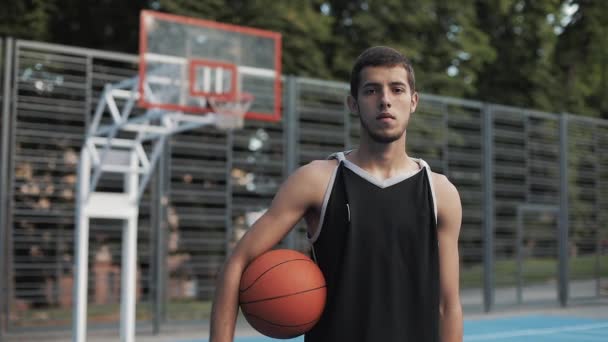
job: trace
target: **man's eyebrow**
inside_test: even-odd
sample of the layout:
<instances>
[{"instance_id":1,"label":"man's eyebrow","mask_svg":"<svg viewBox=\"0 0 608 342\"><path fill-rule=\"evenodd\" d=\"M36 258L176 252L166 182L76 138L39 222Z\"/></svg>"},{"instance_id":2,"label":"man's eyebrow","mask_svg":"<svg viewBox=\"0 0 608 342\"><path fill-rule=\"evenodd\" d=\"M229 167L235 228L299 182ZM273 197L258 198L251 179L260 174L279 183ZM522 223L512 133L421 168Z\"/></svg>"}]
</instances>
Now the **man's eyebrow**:
<instances>
[{"instance_id":1,"label":"man's eyebrow","mask_svg":"<svg viewBox=\"0 0 608 342\"><path fill-rule=\"evenodd\" d=\"M365 82L362 86L362 87L377 86L381 86L381 83L377 82ZM389 85L394 86L407 86L407 83L400 81L393 81L395 82L390 82Z\"/></svg>"},{"instance_id":2,"label":"man's eyebrow","mask_svg":"<svg viewBox=\"0 0 608 342\"><path fill-rule=\"evenodd\" d=\"M382 85L378 82L365 82L362 86L362 87L377 86L375 87Z\"/></svg>"}]
</instances>

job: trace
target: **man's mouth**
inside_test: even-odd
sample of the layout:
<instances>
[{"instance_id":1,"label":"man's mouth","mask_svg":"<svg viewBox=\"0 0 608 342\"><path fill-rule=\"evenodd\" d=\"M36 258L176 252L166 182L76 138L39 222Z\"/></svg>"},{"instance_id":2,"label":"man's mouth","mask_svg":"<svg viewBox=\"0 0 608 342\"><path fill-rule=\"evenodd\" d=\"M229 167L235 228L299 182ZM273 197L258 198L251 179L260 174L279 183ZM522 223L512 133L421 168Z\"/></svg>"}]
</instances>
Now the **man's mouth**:
<instances>
[{"instance_id":1,"label":"man's mouth","mask_svg":"<svg viewBox=\"0 0 608 342\"><path fill-rule=\"evenodd\" d=\"M376 118L377 120L381 120L383 121L391 119L393 120L397 119L392 114L388 113L380 113Z\"/></svg>"}]
</instances>

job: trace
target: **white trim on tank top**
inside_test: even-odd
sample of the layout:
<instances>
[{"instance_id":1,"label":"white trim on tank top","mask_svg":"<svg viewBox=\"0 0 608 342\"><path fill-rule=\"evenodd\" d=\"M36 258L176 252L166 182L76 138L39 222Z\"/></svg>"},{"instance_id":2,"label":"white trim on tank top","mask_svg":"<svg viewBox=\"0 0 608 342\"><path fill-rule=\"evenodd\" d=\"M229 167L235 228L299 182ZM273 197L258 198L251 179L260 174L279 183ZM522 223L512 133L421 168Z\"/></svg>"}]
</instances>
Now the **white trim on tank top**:
<instances>
[{"instance_id":1,"label":"white trim on tank top","mask_svg":"<svg viewBox=\"0 0 608 342\"><path fill-rule=\"evenodd\" d=\"M323 225L328 202L335 183L335 179L340 162L344 162L344 165L357 174L371 183L381 188L389 187L398 183L419 173L422 169L426 169L427 175L429 179L433 201L435 221L437 224L437 206L435 193L430 166L423 160L419 158L409 158L419 165L420 169L415 171L410 172L381 181L377 179L360 167L346 159L345 154L351 153L352 149L348 151L335 153L329 156L328 159L336 158L339 162L338 165L334 170L326 189L318 225L314 235L311 237L307 234L309 240L312 244L318 239Z\"/></svg>"}]
</instances>

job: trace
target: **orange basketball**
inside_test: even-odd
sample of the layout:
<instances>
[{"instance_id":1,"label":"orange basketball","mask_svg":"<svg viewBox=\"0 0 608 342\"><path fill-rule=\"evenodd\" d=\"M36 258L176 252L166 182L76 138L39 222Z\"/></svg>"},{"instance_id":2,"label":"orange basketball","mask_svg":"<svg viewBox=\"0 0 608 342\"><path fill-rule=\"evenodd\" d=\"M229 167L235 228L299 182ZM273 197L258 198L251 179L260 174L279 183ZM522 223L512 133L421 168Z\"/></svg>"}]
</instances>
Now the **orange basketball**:
<instances>
[{"instance_id":1,"label":"orange basketball","mask_svg":"<svg viewBox=\"0 0 608 342\"><path fill-rule=\"evenodd\" d=\"M263 334L270 337L284 339L299 336L312 328L319 319L324 308L326 297L326 284L323 274L316 264L307 256L298 251L282 249L266 252L251 262L242 274L239 291L239 302L241 309L250 325Z\"/></svg>"}]
</instances>

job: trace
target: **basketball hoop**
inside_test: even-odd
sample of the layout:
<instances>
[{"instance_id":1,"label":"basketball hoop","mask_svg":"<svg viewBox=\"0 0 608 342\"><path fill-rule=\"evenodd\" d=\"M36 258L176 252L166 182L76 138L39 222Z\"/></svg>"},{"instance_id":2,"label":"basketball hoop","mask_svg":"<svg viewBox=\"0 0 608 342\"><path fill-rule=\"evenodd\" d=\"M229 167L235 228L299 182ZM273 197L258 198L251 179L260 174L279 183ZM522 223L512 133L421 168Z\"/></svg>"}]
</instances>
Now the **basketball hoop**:
<instances>
[{"instance_id":1,"label":"basketball hoop","mask_svg":"<svg viewBox=\"0 0 608 342\"><path fill-rule=\"evenodd\" d=\"M249 93L241 93L234 97L227 98L225 97L209 97L208 100L215 116L215 126L222 130L242 129L244 125L244 116L248 111L255 97Z\"/></svg>"}]
</instances>

